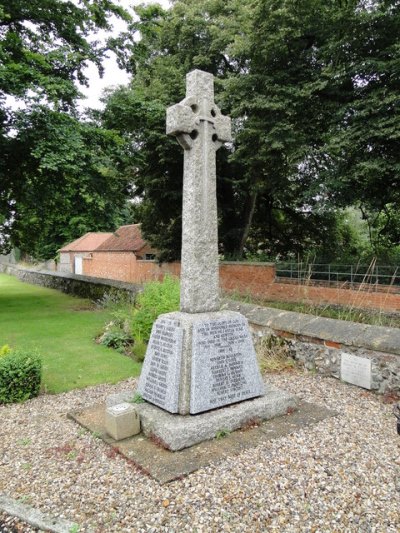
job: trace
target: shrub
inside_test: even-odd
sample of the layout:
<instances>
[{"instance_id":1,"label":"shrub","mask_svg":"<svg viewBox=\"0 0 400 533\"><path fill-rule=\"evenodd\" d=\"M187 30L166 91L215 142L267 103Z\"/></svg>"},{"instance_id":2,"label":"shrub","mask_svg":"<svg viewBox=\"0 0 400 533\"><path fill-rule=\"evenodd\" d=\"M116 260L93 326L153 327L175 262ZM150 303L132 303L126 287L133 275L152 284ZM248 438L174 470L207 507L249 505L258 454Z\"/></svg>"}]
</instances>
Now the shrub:
<instances>
[{"instance_id":1,"label":"shrub","mask_svg":"<svg viewBox=\"0 0 400 533\"><path fill-rule=\"evenodd\" d=\"M149 340L152 327L153 324L160 314L171 312L179 309L180 286L178 279L167 275L162 282L150 282L145 285L143 292L137 296L136 307L133 314L132 335L135 341L139 344Z\"/></svg>"},{"instance_id":2,"label":"shrub","mask_svg":"<svg viewBox=\"0 0 400 533\"><path fill-rule=\"evenodd\" d=\"M28 350L12 350L4 356L0 358L0 403L6 403L21 402L39 395L40 387L42 366L40 357L36 352Z\"/></svg>"},{"instance_id":3,"label":"shrub","mask_svg":"<svg viewBox=\"0 0 400 533\"><path fill-rule=\"evenodd\" d=\"M116 330L109 330L104 333L100 338L99 342L103 345L111 348L118 349L122 349L127 346L131 344L132 340L129 334L125 333L123 330L119 330L115 329Z\"/></svg>"}]
</instances>

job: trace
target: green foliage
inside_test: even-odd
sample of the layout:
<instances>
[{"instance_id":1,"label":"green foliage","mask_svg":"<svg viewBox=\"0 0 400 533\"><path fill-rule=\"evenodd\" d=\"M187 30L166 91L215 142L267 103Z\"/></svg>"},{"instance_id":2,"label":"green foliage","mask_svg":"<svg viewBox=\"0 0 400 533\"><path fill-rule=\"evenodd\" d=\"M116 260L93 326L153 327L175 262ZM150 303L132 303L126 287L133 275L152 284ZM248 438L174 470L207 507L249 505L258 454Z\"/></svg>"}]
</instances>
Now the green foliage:
<instances>
[{"instance_id":1,"label":"green foliage","mask_svg":"<svg viewBox=\"0 0 400 533\"><path fill-rule=\"evenodd\" d=\"M128 191L128 179L122 176L118 169L123 164L124 156L120 138L114 133L101 128L90 122L82 123L67 114L52 111L43 106L37 106L29 111L15 114L15 126L18 133L8 141L7 178L10 182L8 209L6 224L12 219L12 240L22 251L40 259L55 257L58 248L90 231L105 231L117 225L119 215L124 205Z\"/></svg>"},{"instance_id":2,"label":"green foliage","mask_svg":"<svg viewBox=\"0 0 400 533\"><path fill-rule=\"evenodd\" d=\"M145 403L145 401L141 395L140 393L136 393L131 401L131 403L139 404L144 403Z\"/></svg>"},{"instance_id":3,"label":"green foliage","mask_svg":"<svg viewBox=\"0 0 400 533\"><path fill-rule=\"evenodd\" d=\"M147 344L141 337L137 335L135 338L134 343L133 352L135 355L135 357L138 362L142 362L144 361L147 349Z\"/></svg>"},{"instance_id":4,"label":"green foliage","mask_svg":"<svg viewBox=\"0 0 400 533\"><path fill-rule=\"evenodd\" d=\"M38 395L40 390L42 363L40 357L36 351L19 349L13 350L4 357L0 358L0 403L8 403L21 402L34 397Z\"/></svg>"},{"instance_id":5,"label":"green foliage","mask_svg":"<svg viewBox=\"0 0 400 533\"><path fill-rule=\"evenodd\" d=\"M323 182L329 203L341 206L354 204L360 208L369 229L369 236L374 255L383 257L386 251L398 244L400 239L400 219L398 210L400 185L399 161L400 119L398 94L400 87L399 75L400 53L397 36L400 31L400 6L396 0L375 0L356 9L347 9L345 13L338 13L335 23L335 39L331 38L322 55L330 60L329 83L332 91L340 91L340 105L336 106L335 113L319 156L321 160L319 182Z\"/></svg>"},{"instance_id":6,"label":"green foliage","mask_svg":"<svg viewBox=\"0 0 400 533\"><path fill-rule=\"evenodd\" d=\"M8 355L11 351L10 345L6 344L2 346L0 346L0 357L2 357Z\"/></svg>"},{"instance_id":7,"label":"green foliage","mask_svg":"<svg viewBox=\"0 0 400 533\"><path fill-rule=\"evenodd\" d=\"M160 314L171 312L179 309L179 299L180 293L179 280L167 275L161 283L157 281L146 283L143 291L137 295L134 307L124 300L119 302L114 300L108 304L112 310L111 314L113 321L107 324L103 332L97 340L101 344L116 349L121 353L130 356L134 355L137 362L144 362L147 346L153 323Z\"/></svg>"},{"instance_id":8,"label":"green foliage","mask_svg":"<svg viewBox=\"0 0 400 533\"><path fill-rule=\"evenodd\" d=\"M86 0L78 4L61 0L32 0L28 3L23 0L0 0L0 7L2 26L2 39L0 47L1 66L0 73L0 88L2 92L18 97L25 97L28 91L34 92L36 97L46 97L51 103L71 105L78 94L75 80L83 84L87 82L84 70L87 61L91 61L101 68L101 60L105 51L101 42L87 39L90 33L110 29L109 16L114 15L126 19L130 19L126 12L110 0Z\"/></svg>"},{"instance_id":9,"label":"green foliage","mask_svg":"<svg viewBox=\"0 0 400 533\"><path fill-rule=\"evenodd\" d=\"M142 38L121 52L121 60L135 76L131 86L109 95L103 119L105 126L113 128L132 143L133 179L136 193L143 202L134 206L132 216L141 221L144 234L162 253L162 259L179 258L181 217L182 151L175 141L165 136L165 108L184 97L184 76L189 69L200 68L216 75L216 99L223 112L233 117L234 145L230 150L217 151L217 182L220 249L224 256L232 258L261 253L267 256L323 255L336 249L337 259L344 253L353 257L369 253L352 228L343 226L342 208L353 205L361 210L369 228L368 237L373 254L383 256L399 242L398 187L399 172L398 131L399 48L396 40L399 32L400 14L397 1L350 2L253 0L221 2L217 0L179 0L167 12L158 6L137 7L138 20L130 26Z\"/></svg>"},{"instance_id":10,"label":"green foliage","mask_svg":"<svg viewBox=\"0 0 400 533\"><path fill-rule=\"evenodd\" d=\"M132 334L135 342L146 342L149 340L152 326L154 322L160 314L171 312L179 309L179 303L180 289L179 280L170 276L166 276L162 282L155 281L146 283L143 292L138 295L135 309L133 314L132 329Z\"/></svg>"},{"instance_id":11,"label":"green foliage","mask_svg":"<svg viewBox=\"0 0 400 533\"><path fill-rule=\"evenodd\" d=\"M89 231L109 230L118 224L118 217L127 196L127 181L121 177L122 149L120 140L115 133L99 128L93 121L81 120L76 110L76 102L80 96L78 84L88 84L84 70L90 61L102 72L101 60L113 43L106 44L92 38L99 30L106 31L110 29L109 15L129 20L128 13L110 0L88 0L77 2L58 0L0 1L1 22L0 30L0 158L0 249L7 250L10 245L19 245L22 251L40 259L55 257L57 248ZM5 96L10 96L22 105L23 111L8 108Z\"/></svg>"},{"instance_id":12,"label":"green foliage","mask_svg":"<svg viewBox=\"0 0 400 533\"><path fill-rule=\"evenodd\" d=\"M124 349L132 343L132 339L129 334L120 329L110 329L104 333L101 337L100 344L112 348L116 349L120 351L124 351Z\"/></svg>"},{"instance_id":13,"label":"green foliage","mask_svg":"<svg viewBox=\"0 0 400 533\"><path fill-rule=\"evenodd\" d=\"M290 369L293 369L295 365L295 361L290 354L290 345L286 340L272 335L271 335L260 338L256 344L255 348L260 369L262 373L266 373L279 372Z\"/></svg>"},{"instance_id":14,"label":"green foliage","mask_svg":"<svg viewBox=\"0 0 400 533\"><path fill-rule=\"evenodd\" d=\"M218 440L220 440L228 436L231 432L230 430L225 429L221 429L216 432L215 438Z\"/></svg>"},{"instance_id":15,"label":"green foliage","mask_svg":"<svg viewBox=\"0 0 400 533\"><path fill-rule=\"evenodd\" d=\"M397 0L348 1L244 0L175 0L168 11L157 5L136 6L137 19L130 20L129 31L101 45L88 37L90 32L108 28L108 16L113 13L129 21L128 15L109 0L86 0L77 4L60 0L0 2L2 16L0 54L0 92L26 101L24 113L9 110L2 99L0 106L0 247L18 243L22 251L41 258L53 257L58 247L88 231L110 230L121 222L140 221L145 236L161 253L161 260L177 259L180 255L183 152L175 140L165 135L165 108L185 97L185 73L196 67L216 75L216 102L233 120L234 144L217 152L217 181L220 251L226 257L234 258L261 253L269 257L317 255L377 256L383 260L399 256L400 227L399 202L399 61L400 8ZM89 60L101 68L101 60L107 48L115 50L121 65L134 75L130 86L108 93L105 110L83 123L74 109L79 93L74 82L85 83L84 66ZM360 210L368 228L368 246L343 222L342 210L350 205ZM140 200L126 207L123 202L130 194Z\"/></svg>"},{"instance_id":16,"label":"green foliage","mask_svg":"<svg viewBox=\"0 0 400 533\"><path fill-rule=\"evenodd\" d=\"M224 113L229 112L229 98L223 91L221 80L245 67L246 60L235 54L236 41L241 40L240 34L249 26L245 15L249 8L248 1L244 5L236 0L229 0L228 4L215 0L198 2L190 1L176 2L168 12L157 6L141 6L136 9L139 19L132 24L130 31L140 33L141 40L133 43L130 49L125 51L124 62L135 75L130 87L117 90L106 99L106 108L102 118L105 127L115 129L132 144L132 178L135 188L135 194L142 199L142 203L133 207L133 217L141 222L144 234L161 253L160 260L170 260L180 256L182 188L182 150L174 138L165 136L165 108L185 97L185 74L193 68L204 69L218 76L216 98ZM236 170L227 164L228 150L221 149L217 152L218 164L218 191L222 219L235 216L232 212L243 203L234 185L241 177L240 169ZM220 238L224 242L224 230Z\"/></svg>"}]
</instances>

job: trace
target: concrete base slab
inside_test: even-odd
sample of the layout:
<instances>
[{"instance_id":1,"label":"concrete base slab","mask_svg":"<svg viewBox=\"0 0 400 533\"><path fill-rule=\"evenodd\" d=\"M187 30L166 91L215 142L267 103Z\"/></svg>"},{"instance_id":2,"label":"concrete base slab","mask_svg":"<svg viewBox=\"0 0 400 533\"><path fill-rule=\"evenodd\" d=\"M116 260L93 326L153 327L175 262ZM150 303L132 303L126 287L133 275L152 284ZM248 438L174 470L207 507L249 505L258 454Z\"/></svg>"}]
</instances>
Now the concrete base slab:
<instances>
[{"instance_id":1,"label":"concrete base slab","mask_svg":"<svg viewBox=\"0 0 400 533\"><path fill-rule=\"evenodd\" d=\"M163 483L178 479L214 462L218 462L227 457L234 455L272 439L281 437L321 421L337 414L321 406L305 403L299 403L296 410L259 424L255 423L231 433L221 431L216 438L202 442L189 448L174 452L163 448L155 437L148 438L142 434L117 442L112 439L105 431L104 422L104 404L68 414L71 418L113 447L116 452L122 454L134 465L144 473Z\"/></svg>"},{"instance_id":2,"label":"concrete base slab","mask_svg":"<svg viewBox=\"0 0 400 533\"><path fill-rule=\"evenodd\" d=\"M284 415L296 409L298 401L294 396L265 383L265 395L260 397L248 400L195 415L184 415L172 414L147 402L136 405L140 416L142 431L148 437L157 440L163 447L172 451L177 451L214 438L222 433L229 433L243 427ZM135 396L135 390L131 393L123 393L110 395L106 401L108 407L124 402L132 401Z\"/></svg>"},{"instance_id":3,"label":"concrete base slab","mask_svg":"<svg viewBox=\"0 0 400 533\"><path fill-rule=\"evenodd\" d=\"M164 447L172 451L177 451L231 432L243 427L284 415L296 409L297 401L295 397L273 387L267 386L265 395L254 399L244 401L197 415L181 415L171 414L157 407L147 403L139 404L139 411L143 433L148 437L154 438Z\"/></svg>"}]
</instances>

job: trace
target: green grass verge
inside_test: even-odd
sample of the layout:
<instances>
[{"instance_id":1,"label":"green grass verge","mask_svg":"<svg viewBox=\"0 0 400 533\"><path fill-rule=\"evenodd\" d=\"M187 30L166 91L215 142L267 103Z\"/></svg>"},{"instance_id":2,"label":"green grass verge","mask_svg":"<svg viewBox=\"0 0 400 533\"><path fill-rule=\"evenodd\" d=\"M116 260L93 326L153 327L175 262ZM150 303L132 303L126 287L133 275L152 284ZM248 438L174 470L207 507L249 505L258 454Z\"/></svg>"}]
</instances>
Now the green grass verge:
<instances>
[{"instance_id":1,"label":"green grass verge","mask_svg":"<svg viewBox=\"0 0 400 533\"><path fill-rule=\"evenodd\" d=\"M42 356L43 366L42 389L47 392L56 393L103 383L115 383L126 378L139 375L141 365L111 349L104 346L95 344L94 339L109 317L109 311L95 310L88 300L70 296L57 291L24 283L11 276L0 274L0 346L6 344L16 348L36 348Z\"/></svg>"}]
</instances>

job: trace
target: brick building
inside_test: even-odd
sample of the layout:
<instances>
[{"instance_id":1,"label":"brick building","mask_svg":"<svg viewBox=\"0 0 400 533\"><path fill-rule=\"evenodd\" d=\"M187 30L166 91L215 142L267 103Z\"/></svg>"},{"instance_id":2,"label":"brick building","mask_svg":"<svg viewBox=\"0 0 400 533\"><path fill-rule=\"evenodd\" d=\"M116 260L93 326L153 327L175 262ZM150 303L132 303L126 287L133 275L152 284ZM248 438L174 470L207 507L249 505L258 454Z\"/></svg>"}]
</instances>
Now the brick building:
<instances>
[{"instance_id":1,"label":"brick building","mask_svg":"<svg viewBox=\"0 0 400 533\"><path fill-rule=\"evenodd\" d=\"M143 239L139 224L128 225L122 226L115 232L105 240L94 250L83 258L83 274L95 277L106 278L124 281L137 281L138 262L153 261L156 255L156 251Z\"/></svg>"},{"instance_id":2,"label":"brick building","mask_svg":"<svg viewBox=\"0 0 400 533\"><path fill-rule=\"evenodd\" d=\"M112 233L97 233L91 232L84 235L71 243L68 244L59 250L60 256L60 261L58 267L58 271L68 273L83 274L83 258L94 251L95 249L112 236Z\"/></svg>"}]
</instances>

